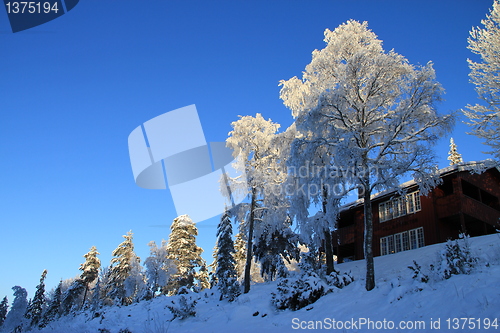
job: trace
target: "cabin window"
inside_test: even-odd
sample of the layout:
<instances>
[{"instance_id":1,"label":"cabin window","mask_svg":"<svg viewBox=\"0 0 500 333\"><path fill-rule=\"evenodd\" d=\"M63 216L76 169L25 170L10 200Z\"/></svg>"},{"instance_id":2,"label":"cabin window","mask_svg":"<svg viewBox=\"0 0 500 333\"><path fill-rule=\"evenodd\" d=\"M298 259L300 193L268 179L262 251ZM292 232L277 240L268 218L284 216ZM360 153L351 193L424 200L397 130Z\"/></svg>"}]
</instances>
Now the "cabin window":
<instances>
[{"instance_id":1,"label":"cabin window","mask_svg":"<svg viewBox=\"0 0 500 333\"><path fill-rule=\"evenodd\" d=\"M380 238L380 243L381 255L386 255L390 254L418 248L425 246L424 238L424 234L423 227L419 227L411 230Z\"/></svg>"},{"instance_id":2,"label":"cabin window","mask_svg":"<svg viewBox=\"0 0 500 333\"><path fill-rule=\"evenodd\" d=\"M417 212L421 210L421 206L420 195L419 190L414 192L410 193L403 197L399 197L383 202L379 204L379 218L380 222L384 222L394 218Z\"/></svg>"}]
</instances>

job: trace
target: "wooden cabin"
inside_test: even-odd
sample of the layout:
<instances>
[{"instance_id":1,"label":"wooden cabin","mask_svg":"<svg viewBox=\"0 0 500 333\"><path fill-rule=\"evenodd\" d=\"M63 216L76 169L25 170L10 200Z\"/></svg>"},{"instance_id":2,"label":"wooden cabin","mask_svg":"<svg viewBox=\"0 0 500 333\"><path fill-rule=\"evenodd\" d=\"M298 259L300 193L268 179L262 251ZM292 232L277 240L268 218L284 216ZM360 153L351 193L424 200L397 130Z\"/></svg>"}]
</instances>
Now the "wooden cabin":
<instances>
[{"instance_id":1,"label":"wooden cabin","mask_svg":"<svg viewBox=\"0 0 500 333\"><path fill-rule=\"evenodd\" d=\"M387 255L457 238L460 233L476 236L494 233L500 230L500 167L492 167L481 173L471 173L471 163L464 163L439 170L442 183L425 196L422 196L415 182L408 182L401 185L407 192L402 197L396 190L382 192L372 197L373 227L373 250L374 256ZM363 259L364 212L363 199L344 206L341 210L338 223L338 229L333 234L333 243L338 262Z\"/></svg>"}]
</instances>

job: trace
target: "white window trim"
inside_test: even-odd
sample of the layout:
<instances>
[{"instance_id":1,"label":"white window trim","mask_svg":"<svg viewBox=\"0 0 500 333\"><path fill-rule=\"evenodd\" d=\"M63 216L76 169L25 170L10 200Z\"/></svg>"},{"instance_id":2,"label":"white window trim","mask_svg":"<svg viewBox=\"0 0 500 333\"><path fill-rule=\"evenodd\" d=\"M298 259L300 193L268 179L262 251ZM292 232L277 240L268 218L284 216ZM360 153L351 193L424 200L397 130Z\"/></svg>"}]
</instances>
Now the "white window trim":
<instances>
[{"instance_id":1,"label":"white window trim","mask_svg":"<svg viewBox=\"0 0 500 333\"><path fill-rule=\"evenodd\" d=\"M420 194L419 190L406 194L403 200L403 197L399 197L392 199L379 203L379 222L385 222L398 217L415 213L421 210L421 205Z\"/></svg>"},{"instance_id":2,"label":"white window trim","mask_svg":"<svg viewBox=\"0 0 500 333\"><path fill-rule=\"evenodd\" d=\"M413 229L380 238L380 251L381 255L386 255L405 251L420 248L425 246L424 230L422 226L417 228Z\"/></svg>"}]
</instances>

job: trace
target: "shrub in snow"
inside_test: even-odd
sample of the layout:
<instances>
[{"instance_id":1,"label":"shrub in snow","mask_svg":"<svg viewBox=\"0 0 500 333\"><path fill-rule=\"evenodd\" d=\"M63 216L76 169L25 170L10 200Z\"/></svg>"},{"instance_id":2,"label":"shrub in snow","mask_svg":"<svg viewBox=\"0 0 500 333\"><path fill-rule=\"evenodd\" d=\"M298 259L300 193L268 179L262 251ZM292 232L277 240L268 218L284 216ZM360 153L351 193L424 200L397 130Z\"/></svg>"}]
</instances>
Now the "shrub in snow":
<instances>
[{"instance_id":1,"label":"shrub in snow","mask_svg":"<svg viewBox=\"0 0 500 333\"><path fill-rule=\"evenodd\" d=\"M295 311L315 302L317 300L327 292L328 287L320 277L314 272L303 273L299 278L284 278L280 279L277 288L277 293L272 293L272 303L279 309L290 309Z\"/></svg>"},{"instance_id":2,"label":"shrub in snow","mask_svg":"<svg viewBox=\"0 0 500 333\"><path fill-rule=\"evenodd\" d=\"M178 292L179 296L172 296L176 299L171 301L171 305L167 305L167 308L172 312L173 316L172 320L176 318L183 319L190 317L194 317L196 314L196 309L197 299L190 295L189 294L187 287L181 287Z\"/></svg>"},{"instance_id":3,"label":"shrub in snow","mask_svg":"<svg viewBox=\"0 0 500 333\"><path fill-rule=\"evenodd\" d=\"M341 289L354 281L354 277L350 273L341 273L335 270L329 274L325 276L326 281L328 285Z\"/></svg>"},{"instance_id":4,"label":"shrub in snow","mask_svg":"<svg viewBox=\"0 0 500 333\"><path fill-rule=\"evenodd\" d=\"M427 283L429 280L429 276L425 274L421 271L422 267L414 260L413 261L414 266L411 265L407 267L413 272L412 278L416 281L418 282Z\"/></svg>"},{"instance_id":5,"label":"shrub in snow","mask_svg":"<svg viewBox=\"0 0 500 333\"><path fill-rule=\"evenodd\" d=\"M440 276L445 279L449 279L452 275L465 274L469 274L479 259L471 253L469 242L469 236L461 234L460 239L447 242L444 249L440 253L440 265L438 271Z\"/></svg>"}]
</instances>

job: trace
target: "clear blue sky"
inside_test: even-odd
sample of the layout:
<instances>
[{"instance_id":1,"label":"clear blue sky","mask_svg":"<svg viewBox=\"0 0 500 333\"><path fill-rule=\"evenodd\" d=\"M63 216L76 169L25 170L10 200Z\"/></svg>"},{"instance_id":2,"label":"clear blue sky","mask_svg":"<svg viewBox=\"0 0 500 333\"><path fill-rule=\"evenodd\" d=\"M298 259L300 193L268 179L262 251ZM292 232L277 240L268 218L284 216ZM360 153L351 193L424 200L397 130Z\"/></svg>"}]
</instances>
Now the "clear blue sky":
<instances>
[{"instance_id":1,"label":"clear blue sky","mask_svg":"<svg viewBox=\"0 0 500 333\"><path fill-rule=\"evenodd\" d=\"M408 1L195 1L83 0L69 13L51 22L23 32L12 34L5 10L0 9L0 157L0 224L0 298L7 294L12 302L11 286L20 285L27 288L31 298L43 269L48 269L47 283L49 290L62 278L76 276L84 255L92 245L98 246L104 266L110 263L111 253L122 240L121 235L132 229L138 255L144 259L148 253L147 242L168 239L170 224L176 214L168 191L142 189L135 185L128 156L127 139L130 132L141 123L165 112L196 103L207 141L224 141L238 115L253 115L258 112L287 127L293 120L279 98L278 81L300 74L311 59L311 51L324 47L323 32L326 28L333 29L349 19L367 20L371 29L384 41L384 46L406 56L412 64L434 62L438 79L447 91L439 110L446 112L477 102L474 86L468 82L466 58L474 56L466 49L468 31L483 19L492 4L492 0ZM452 134L465 160L478 160L487 157L480 152L486 149L478 139L465 134L467 127L459 123ZM199 223L198 244L205 249L205 258L210 262L214 243L217 219ZM448 138L437 147L441 167L447 166Z\"/></svg>"}]
</instances>

